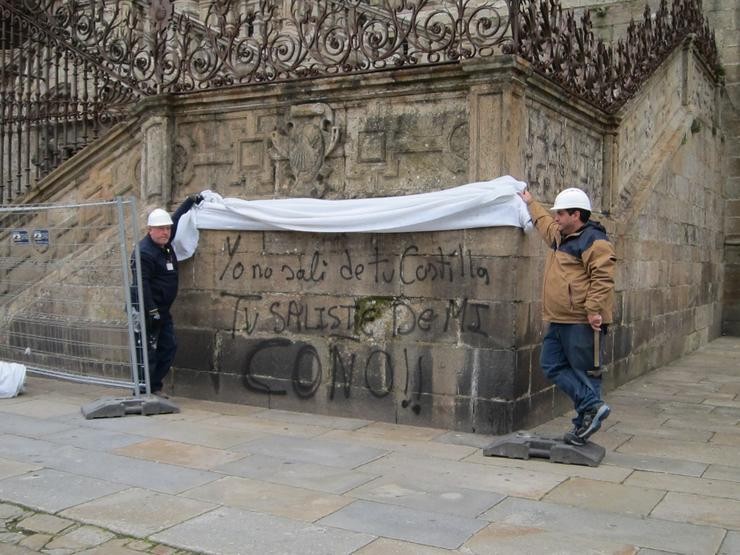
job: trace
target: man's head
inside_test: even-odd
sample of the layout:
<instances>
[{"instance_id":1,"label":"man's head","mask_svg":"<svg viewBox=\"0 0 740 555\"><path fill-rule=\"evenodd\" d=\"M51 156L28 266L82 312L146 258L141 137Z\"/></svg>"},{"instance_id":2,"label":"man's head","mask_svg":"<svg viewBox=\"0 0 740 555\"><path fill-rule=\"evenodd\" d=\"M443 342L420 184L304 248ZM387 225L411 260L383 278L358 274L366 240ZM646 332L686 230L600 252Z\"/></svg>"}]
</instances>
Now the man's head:
<instances>
[{"instance_id":1,"label":"man's head","mask_svg":"<svg viewBox=\"0 0 740 555\"><path fill-rule=\"evenodd\" d=\"M555 199L555 203L550 210L554 212L554 218L559 227L562 234L567 235L579 230L590 218L591 210L591 204L589 199L585 192L577 188L568 188L559 193Z\"/></svg>"},{"instance_id":2,"label":"man's head","mask_svg":"<svg viewBox=\"0 0 740 555\"><path fill-rule=\"evenodd\" d=\"M150 213L147 221L148 233L153 242L160 246L164 246L169 242L171 234L171 228L173 224L172 220L168 213L163 209L157 208Z\"/></svg>"}]
</instances>

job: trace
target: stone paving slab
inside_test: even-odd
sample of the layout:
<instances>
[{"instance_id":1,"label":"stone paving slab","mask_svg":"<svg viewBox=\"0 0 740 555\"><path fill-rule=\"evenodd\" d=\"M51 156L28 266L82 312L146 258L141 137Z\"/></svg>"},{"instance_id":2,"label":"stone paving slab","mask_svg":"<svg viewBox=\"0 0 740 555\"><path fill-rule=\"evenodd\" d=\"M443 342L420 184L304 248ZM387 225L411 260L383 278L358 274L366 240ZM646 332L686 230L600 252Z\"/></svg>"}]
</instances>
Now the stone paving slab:
<instances>
[{"instance_id":1,"label":"stone paving slab","mask_svg":"<svg viewBox=\"0 0 740 555\"><path fill-rule=\"evenodd\" d=\"M398 434L393 437L384 437L377 433L366 433L364 428L357 431L349 432L342 430L327 432L321 438L364 445L386 451L403 452L413 455L425 454L431 457L453 460L459 460L475 452L477 448L465 446L424 440L405 439Z\"/></svg>"},{"instance_id":2,"label":"stone paving slab","mask_svg":"<svg viewBox=\"0 0 740 555\"><path fill-rule=\"evenodd\" d=\"M715 433L709 443L719 445L732 446L740 449L740 429L738 429L738 433L734 434L722 433Z\"/></svg>"},{"instance_id":3,"label":"stone paving slab","mask_svg":"<svg viewBox=\"0 0 740 555\"><path fill-rule=\"evenodd\" d=\"M166 493L176 493L216 479L220 476L205 471L183 468L178 466L144 461L96 451L80 449L72 446L60 446L46 441L6 435L0 437L0 456L10 457L11 452L14 459L39 464L54 469L132 486L149 488Z\"/></svg>"},{"instance_id":4,"label":"stone paving slab","mask_svg":"<svg viewBox=\"0 0 740 555\"><path fill-rule=\"evenodd\" d=\"M443 436L447 431L443 429L402 425L385 422L372 422L372 423L357 430L356 436L370 436L382 438L386 440L401 441L429 441Z\"/></svg>"},{"instance_id":5,"label":"stone paving slab","mask_svg":"<svg viewBox=\"0 0 740 555\"><path fill-rule=\"evenodd\" d=\"M709 466L703 475L704 478L710 479L727 480L727 481L740 482L740 465L736 466L710 465Z\"/></svg>"},{"instance_id":6,"label":"stone paving slab","mask_svg":"<svg viewBox=\"0 0 740 555\"><path fill-rule=\"evenodd\" d=\"M687 461L683 461L678 459L668 459L664 457L649 457L637 455L629 455L607 451L606 455L601 465L613 465L625 468L637 470L645 470L657 472L663 472L685 476L691 476L700 477L709 468L708 464Z\"/></svg>"},{"instance_id":7,"label":"stone paving slab","mask_svg":"<svg viewBox=\"0 0 740 555\"><path fill-rule=\"evenodd\" d=\"M299 553L303 555L350 554L375 539L372 535L336 529L320 525L302 523L279 517L261 514L241 509L229 507L222 507L153 535L151 539L164 543L186 549L217 555L251 554L270 555L284 555L290 553Z\"/></svg>"},{"instance_id":8,"label":"stone paving slab","mask_svg":"<svg viewBox=\"0 0 740 555\"><path fill-rule=\"evenodd\" d=\"M672 458L711 464L719 464L731 466L737 463L738 455L736 449L699 442L668 440L654 438L634 437L619 447L619 452L629 454Z\"/></svg>"},{"instance_id":9,"label":"stone paving slab","mask_svg":"<svg viewBox=\"0 0 740 555\"><path fill-rule=\"evenodd\" d=\"M445 555L451 553L449 550L407 542L385 538L379 538L355 552L353 555Z\"/></svg>"},{"instance_id":10,"label":"stone paving slab","mask_svg":"<svg viewBox=\"0 0 740 555\"><path fill-rule=\"evenodd\" d=\"M482 449L488 446L491 442L495 440L496 436L462 432L450 431L436 437L431 440L437 443L443 443L455 445L460 445L469 447L473 447L477 449Z\"/></svg>"},{"instance_id":11,"label":"stone paving slab","mask_svg":"<svg viewBox=\"0 0 740 555\"><path fill-rule=\"evenodd\" d=\"M727 420L718 416L712 421L697 421L685 420L674 418L667 420L664 427L682 430L689 429L703 429L711 431L715 433L725 433L734 434L740 425L740 424L727 423Z\"/></svg>"},{"instance_id":12,"label":"stone paving slab","mask_svg":"<svg viewBox=\"0 0 740 555\"><path fill-rule=\"evenodd\" d=\"M619 421L609 429L607 434L600 434L596 437L600 438L611 433L618 433L630 436L636 435L653 437L672 440L679 440L703 442L707 442L712 438L713 434L712 430L681 429L662 426L658 428L654 428L637 424L631 424L623 421Z\"/></svg>"},{"instance_id":13,"label":"stone paving slab","mask_svg":"<svg viewBox=\"0 0 740 555\"><path fill-rule=\"evenodd\" d=\"M250 405L242 404L229 403L175 396L173 398L181 409L181 414L187 414L191 413L199 415L203 415L210 419L220 415L242 416L255 415L268 410L262 407L258 407Z\"/></svg>"},{"instance_id":14,"label":"stone paving slab","mask_svg":"<svg viewBox=\"0 0 740 555\"><path fill-rule=\"evenodd\" d=\"M183 466L196 469L207 470L223 464L244 458L243 454L203 446L158 439L147 439L131 445L114 449L113 453L124 456L138 458L155 462Z\"/></svg>"},{"instance_id":15,"label":"stone paving slab","mask_svg":"<svg viewBox=\"0 0 740 555\"><path fill-rule=\"evenodd\" d=\"M692 494L668 492L664 499L660 502L654 510L652 516L663 519L698 524L703 524L722 527L727 529L740 530L740 503L735 499L729 499Z\"/></svg>"},{"instance_id":16,"label":"stone paving slab","mask_svg":"<svg viewBox=\"0 0 740 555\"><path fill-rule=\"evenodd\" d=\"M58 401L46 399L30 399L25 402L9 405L2 410L5 412L31 417L38 419L43 419L66 415L79 413L81 407L77 404L64 401Z\"/></svg>"},{"instance_id":17,"label":"stone paving slab","mask_svg":"<svg viewBox=\"0 0 740 555\"><path fill-rule=\"evenodd\" d=\"M318 524L427 545L449 549L456 549L477 531L486 526L487 523L481 520L465 518L365 501L357 501L319 521Z\"/></svg>"},{"instance_id":18,"label":"stone paving slab","mask_svg":"<svg viewBox=\"0 0 740 555\"><path fill-rule=\"evenodd\" d=\"M61 516L108 529L117 532L138 537L145 537L217 508L215 504L182 497L163 494L137 488L132 488L62 511Z\"/></svg>"},{"instance_id":19,"label":"stone paving slab","mask_svg":"<svg viewBox=\"0 0 740 555\"><path fill-rule=\"evenodd\" d=\"M499 467L508 467L547 473L567 477L576 477L589 478L602 481L620 483L632 472L632 468L625 468L618 466L602 464L597 467L553 463L548 460L533 458L527 460L521 459L512 459L501 457L486 457L479 451L465 458L462 462L468 462Z\"/></svg>"},{"instance_id":20,"label":"stone paving slab","mask_svg":"<svg viewBox=\"0 0 740 555\"><path fill-rule=\"evenodd\" d=\"M48 514L37 513L18 522L18 527L23 529L41 533L56 534L74 525L73 521Z\"/></svg>"},{"instance_id":21,"label":"stone paving slab","mask_svg":"<svg viewBox=\"0 0 740 555\"><path fill-rule=\"evenodd\" d=\"M352 418L328 416L317 414L300 413L282 410L271 409L273 410L264 410L253 415L255 419L265 420L295 424L320 426L331 429L350 430L355 430L373 424L372 421Z\"/></svg>"},{"instance_id":22,"label":"stone paving slab","mask_svg":"<svg viewBox=\"0 0 740 555\"><path fill-rule=\"evenodd\" d=\"M414 509L443 513L460 517L475 518L506 497L501 494L457 487L452 484L444 484L439 481L429 482L411 478L398 480L390 477L382 477L348 492L348 496L369 501L392 504Z\"/></svg>"},{"instance_id":23,"label":"stone paving slab","mask_svg":"<svg viewBox=\"0 0 740 555\"><path fill-rule=\"evenodd\" d=\"M105 543L116 537L110 532L97 527L89 526L82 526L63 534L55 538L44 546L46 551L51 551L55 549L64 549L77 550L95 547Z\"/></svg>"},{"instance_id":24,"label":"stone paving slab","mask_svg":"<svg viewBox=\"0 0 740 555\"><path fill-rule=\"evenodd\" d=\"M584 508L630 515L635 516L646 516L661 500L665 494L665 491L628 486L600 481L580 478L573 478L557 486L542 499L545 501Z\"/></svg>"},{"instance_id":25,"label":"stone paving slab","mask_svg":"<svg viewBox=\"0 0 740 555\"><path fill-rule=\"evenodd\" d=\"M185 492L183 496L220 505L225 505L288 518L299 521L312 522L330 514L352 502L352 498L343 496L328 494L300 488L232 476L228 476L221 479Z\"/></svg>"},{"instance_id":26,"label":"stone paving slab","mask_svg":"<svg viewBox=\"0 0 740 555\"><path fill-rule=\"evenodd\" d=\"M658 489L668 491L706 495L715 497L740 500L740 483L715 479L697 478L652 472L636 471L624 482L625 485L644 488Z\"/></svg>"},{"instance_id":27,"label":"stone paving slab","mask_svg":"<svg viewBox=\"0 0 740 555\"><path fill-rule=\"evenodd\" d=\"M332 441L321 438L302 438L277 436L253 440L241 446L234 448L235 451L271 457L277 457L293 461L350 469L374 460L385 455L387 451L363 446L347 442Z\"/></svg>"},{"instance_id":28,"label":"stone paving slab","mask_svg":"<svg viewBox=\"0 0 740 555\"><path fill-rule=\"evenodd\" d=\"M22 475L0 480L0 499L17 503L25 506L44 511L54 513L61 510L126 488L126 486L96 479L45 468Z\"/></svg>"},{"instance_id":29,"label":"stone paving slab","mask_svg":"<svg viewBox=\"0 0 740 555\"><path fill-rule=\"evenodd\" d=\"M59 432L54 432L38 436L42 439L56 444L76 446L82 449L106 451L140 442L145 439L141 436L104 430L93 429L82 427L79 427Z\"/></svg>"},{"instance_id":30,"label":"stone paving slab","mask_svg":"<svg viewBox=\"0 0 740 555\"><path fill-rule=\"evenodd\" d=\"M334 494L341 494L372 480L378 477L378 474L364 471L358 471L307 463L299 463L275 457L269 457L258 455L252 455L239 461L223 465L214 469L219 472L277 484L281 484Z\"/></svg>"},{"instance_id":31,"label":"stone paving slab","mask_svg":"<svg viewBox=\"0 0 740 555\"><path fill-rule=\"evenodd\" d=\"M264 435L268 435L273 434L283 436L307 438L315 437L326 433L330 429L322 426L307 425L299 423L279 422L256 418L254 415L244 416L221 415L208 420L208 425L252 431L253 433L258 432Z\"/></svg>"},{"instance_id":32,"label":"stone paving slab","mask_svg":"<svg viewBox=\"0 0 740 555\"><path fill-rule=\"evenodd\" d=\"M519 526L507 524L493 523L478 533L465 543L461 551L478 555L522 555L545 554L602 554L625 555L637 553L637 549L632 545L581 535L568 534L529 526Z\"/></svg>"},{"instance_id":33,"label":"stone paving slab","mask_svg":"<svg viewBox=\"0 0 740 555\"><path fill-rule=\"evenodd\" d=\"M29 464L0 458L0 480L11 476L15 476L19 475L42 468L42 465Z\"/></svg>"},{"instance_id":34,"label":"stone paving slab","mask_svg":"<svg viewBox=\"0 0 740 555\"><path fill-rule=\"evenodd\" d=\"M730 531L727 535L717 555L737 555L740 551L740 532Z\"/></svg>"},{"instance_id":35,"label":"stone paving slab","mask_svg":"<svg viewBox=\"0 0 740 555\"><path fill-rule=\"evenodd\" d=\"M599 538L607 541L628 543L632 545L682 554L714 554L722 542L725 531L719 528L672 522L653 518L648 519L589 509L571 507L550 503L522 499L508 498L480 517L497 523L536 528L580 537Z\"/></svg>"},{"instance_id":36,"label":"stone paving slab","mask_svg":"<svg viewBox=\"0 0 740 555\"><path fill-rule=\"evenodd\" d=\"M420 479L426 481L438 480L440 484L446 483L451 486L475 489L509 495L538 499L567 478L561 475L525 469L493 466L472 463L420 457L411 457L404 454L393 453L379 460L360 467L363 472L373 473L400 479Z\"/></svg>"},{"instance_id":37,"label":"stone paving slab","mask_svg":"<svg viewBox=\"0 0 740 555\"><path fill-rule=\"evenodd\" d=\"M217 449L227 449L255 439L265 437L264 433L256 431L240 430L211 425L204 418L194 422L165 420L159 417L167 415L158 415L158 417L150 419L146 425L135 429L135 433L140 437L142 436L209 447Z\"/></svg>"},{"instance_id":38,"label":"stone paving slab","mask_svg":"<svg viewBox=\"0 0 740 555\"><path fill-rule=\"evenodd\" d=\"M61 433L75 429L74 427L57 420L45 420L28 416L8 413L10 412L0 412L0 433L6 433L26 436L31 437L39 437L56 433Z\"/></svg>"}]
</instances>

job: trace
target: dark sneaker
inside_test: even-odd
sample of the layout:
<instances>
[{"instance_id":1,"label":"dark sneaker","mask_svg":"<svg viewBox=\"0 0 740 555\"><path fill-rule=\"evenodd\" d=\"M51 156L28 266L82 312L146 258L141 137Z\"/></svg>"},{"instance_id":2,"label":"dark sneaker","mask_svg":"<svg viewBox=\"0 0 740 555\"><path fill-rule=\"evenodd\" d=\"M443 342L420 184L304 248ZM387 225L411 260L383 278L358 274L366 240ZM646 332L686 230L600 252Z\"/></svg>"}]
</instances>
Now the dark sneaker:
<instances>
[{"instance_id":1,"label":"dark sneaker","mask_svg":"<svg viewBox=\"0 0 740 555\"><path fill-rule=\"evenodd\" d=\"M577 430L574 429L573 431L566 432L563 437L563 441L567 444L575 446L581 446L585 445L586 441L585 439L581 439L577 434Z\"/></svg>"},{"instance_id":2,"label":"dark sneaker","mask_svg":"<svg viewBox=\"0 0 740 555\"><path fill-rule=\"evenodd\" d=\"M585 441L600 429L602 422L610 415L610 408L607 404L603 402L587 410L584 415L583 425L576 436Z\"/></svg>"}]
</instances>

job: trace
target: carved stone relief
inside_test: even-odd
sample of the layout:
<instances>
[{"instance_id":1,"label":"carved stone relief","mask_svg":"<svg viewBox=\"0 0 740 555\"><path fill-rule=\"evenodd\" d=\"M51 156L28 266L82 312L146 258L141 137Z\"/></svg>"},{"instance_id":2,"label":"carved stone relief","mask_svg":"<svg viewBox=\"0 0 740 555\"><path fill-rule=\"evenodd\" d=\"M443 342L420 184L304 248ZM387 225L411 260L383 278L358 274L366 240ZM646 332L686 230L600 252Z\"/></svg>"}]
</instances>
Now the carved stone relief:
<instances>
[{"instance_id":1,"label":"carved stone relief","mask_svg":"<svg viewBox=\"0 0 740 555\"><path fill-rule=\"evenodd\" d=\"M192 144L188 140L181 142L177 142L173 150L173 183L175 187L180 187L187 186L192 179L194 174L192 160Z\"/></svg>"},{"instance_id":2,"label":"carved stone relief","mask_svg":"<svg viewBox=\"0 0 740 555\"><path fill-rule=\"evenodd\" d=\"M567 187L579 187L588 193L595 209L600 211L602 202L603 158L603 141L601 136L549 109L531 103L528 107L528 117L524 157L525 161L526 180L537 194L547 201L552 201L559 191Z\"/></svg>"},{"instance_id":3,"label":"carved stone relief","mask_svg":"<svg viewBox=\"0 0 740 555\"><path fill-rule=\"evenodd\" d=\"M326 180L332 168L324 163L338 144L341 135L340 126L335 124L335 115L331 107L325 104L311 104L292 106L287 120L284 125L273 131L271 135L272 155L275 165L287 161L290 192L292 196L309 195L316 198L324 197L328 188Z\"/></svg>"},{"instance_id":4,"label":"carved stone relief","mask_svg":"<svg viewBox=\"0 0 740 555\"><path fill-rule=\"evenodd\" d=\"M448 186L462 182L467 174L470 146L468 114L456 99L446 99L442 102L420 102L416 100L396 103L372 103L361 108L348 110L348 128L355 132L346 140L348 192L351 196L358 196L369 190L375 195L419 192L440 186ZM393 182L393 189L386 189Z\"/></svg>"}]
</instances>

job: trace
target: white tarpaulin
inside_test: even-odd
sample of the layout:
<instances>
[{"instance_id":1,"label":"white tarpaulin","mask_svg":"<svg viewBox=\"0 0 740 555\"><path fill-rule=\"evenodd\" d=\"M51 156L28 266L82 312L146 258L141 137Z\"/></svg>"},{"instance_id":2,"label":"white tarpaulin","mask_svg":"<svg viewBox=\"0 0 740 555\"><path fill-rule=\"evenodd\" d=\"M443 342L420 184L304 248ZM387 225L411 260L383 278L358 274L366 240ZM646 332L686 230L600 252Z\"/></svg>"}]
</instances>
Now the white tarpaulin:
<instances>
[{"instance_id":1,"label":"white tarpaulin","mask_svg":"<svg viewBox=\"0 0 740 555\"><path fill-rule=\"evenodd\" d=\"M9 362L0 361L0 398L9 398L17 396L22 390L24 385L26 373L26 369L25 365Z\"/></svg>"},{"instance_id":2,"label":"white tarpaulin","mask_svg":"<svg viewBox=\"0 0 740 555\"><path fill-rule=\"evenodd\" d=\"M277 230L319 233L391 233L450 230L495 226L514 226L524 228L531 226L530 218L526 205L517 194L526 188L526 183L504 176L490 181L473 183L439 191L393 197L335 200L300 198L257 200L250 201L234 198L224 198L210 190L203 191L204 202L194 207L180 219L173 244L178 260L184 260L193 255L197 246L200 229L221 230Z\"/></svg>"}]
</instances>

